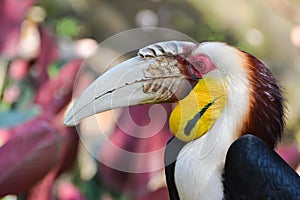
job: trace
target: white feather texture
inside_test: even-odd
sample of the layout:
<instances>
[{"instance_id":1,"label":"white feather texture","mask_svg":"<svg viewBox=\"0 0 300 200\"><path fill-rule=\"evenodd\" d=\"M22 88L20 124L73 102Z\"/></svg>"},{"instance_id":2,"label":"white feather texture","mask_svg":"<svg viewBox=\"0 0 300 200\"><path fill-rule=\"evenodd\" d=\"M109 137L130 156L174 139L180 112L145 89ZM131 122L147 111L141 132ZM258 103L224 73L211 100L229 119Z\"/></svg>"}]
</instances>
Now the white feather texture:
<instances>
[{"instance_id":1,"label":"white feather texture","mask_svg":"<svg viewBox=\"0 0 300 200\"><path fill-rule=\"evenodd\" d=\"M210 42L199 44L199 46L192 54L204 54L208 56L217 67L217 73L221 77L227 89L227 102L220 116L216 121L212 128L203 136L185 145L178 155L175 170L175 180L178 192L181 200L221 200L223 196L222 176L226 153L229 147L237 137L241 129L242 122L247 117L249 106L249 90L250 92L247 69L243 67L246 61L243 57L242 52L234 48L222 43ZM208 76L215 76L216 74L208 74Z\"/></svg>"}]
</instances>

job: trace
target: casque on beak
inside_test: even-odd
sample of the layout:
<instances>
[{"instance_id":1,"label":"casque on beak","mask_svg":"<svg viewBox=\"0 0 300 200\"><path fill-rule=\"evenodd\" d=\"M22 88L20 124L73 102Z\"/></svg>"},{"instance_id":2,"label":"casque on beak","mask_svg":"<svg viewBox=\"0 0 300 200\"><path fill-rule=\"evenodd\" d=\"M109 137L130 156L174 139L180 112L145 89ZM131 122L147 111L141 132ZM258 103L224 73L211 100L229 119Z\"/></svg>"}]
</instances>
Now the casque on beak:
<instances>
[{"instance_id":1,"label":"casque on beak","mask_svg":"<svg viewBox=\"0 0 300 200\"><path fill-rule=\"evenodd\" d=\"M187 76L185 60L181 59L186 55L190 54L197 44L190 42L185 42L171 41L169 42L159 43L152 45L140 50L137 56L119 64L96 79L81 95L70 109L65 118L64 124L70 126L78 124L83 118L105 111L116 108L134 105L145 104L151 104L165 102L174 102L181 99L186 96L193 87L195 81L191 79Z\"/></svg>"}]
</instances>

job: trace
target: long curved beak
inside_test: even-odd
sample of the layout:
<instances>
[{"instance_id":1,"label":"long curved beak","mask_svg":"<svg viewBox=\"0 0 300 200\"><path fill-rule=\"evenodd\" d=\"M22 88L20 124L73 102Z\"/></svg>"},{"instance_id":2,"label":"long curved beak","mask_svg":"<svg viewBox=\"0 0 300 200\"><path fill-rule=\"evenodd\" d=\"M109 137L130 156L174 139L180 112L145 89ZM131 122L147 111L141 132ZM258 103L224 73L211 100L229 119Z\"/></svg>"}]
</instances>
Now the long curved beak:
<instances>
[{"instance_id":1,"label":"long curved beak","mask_svg":"<svg viewBox=\"0 0 300 200\"><path fill-rule=\"evenodd\" d=\"M148 51L144 52L140 50L139 56L130 59L119 64L96 79L81 95L70 109L65 118L64 124L70 126L78 124L83 118L105 111L116 108L134 105L145 104L151 104L165 102L174 102L186 96L193 86L190 80L188 80L182 72L183 67L176 57L175 54L182 53L187 53L182 50L179 52L175 52L174 55L158 55L149 48ZM181 43L177 42L175 47L179 50L178 45L192 46L194 43L183 42ZM154 55L146 54L150 52ZM160 51L162 50L160 46Z\"/></svg>"}]
</instances>

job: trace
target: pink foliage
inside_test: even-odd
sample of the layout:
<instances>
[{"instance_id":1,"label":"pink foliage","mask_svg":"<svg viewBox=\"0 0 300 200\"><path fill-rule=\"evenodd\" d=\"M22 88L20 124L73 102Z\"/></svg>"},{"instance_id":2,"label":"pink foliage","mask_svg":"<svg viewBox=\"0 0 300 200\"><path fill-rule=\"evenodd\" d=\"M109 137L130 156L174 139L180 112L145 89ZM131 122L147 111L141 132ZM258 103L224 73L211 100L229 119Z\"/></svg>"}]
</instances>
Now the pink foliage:
<instances>
[{"instance_id":1,"label":"pink foliage","mask_svg":"<svg viewBox=\"0 0 300 200\"><path fill-rule=\"evenodd\" d=\"M300 164L300 152L297 146L295 145L289 144L291 145L280 145L276 150L277 153L290 165L293 169L297 169L297 168Z\"/></svg>"},{"instance_id":2,"label":"pink foliage","mask_svg":"<svg viewBox=\"0 0 300 200\"><path fill-rule=\"evenodd\" d=\"M161 188L155 191L151 192L148 193L139 198L138 200L157 200L155 199L164 200L169 200L168 190L167 187L163 187L165 188Z\"/></svg>"},{"instance_id":3,"label":"pink foliage","mask_svg":"<svg viewBox=\"0 0 300 200\"><path fill-rule=\"evenodd\" d=\"M10 58L15 56L17 52L19 39L20 35L20 27L25 15L27 10L35 1L33 0L2 0L0 3L0 53L5 56Z\"/></svg>"},{"instance_id":4,"label":"pink foliage","mask_svg":"<svg viewBox=\"0 0 300 200\"><path fill-rule=\"evenodd\" d=\"M61 142L60 137L56 130L45 120L39 120L32 126L28 127L28 129L20 129L20 131L0 148L0 171L1 175L0 180L0 196L8 194L17 194L25 191L29 189L38 181L46 175L55 165L59 160L61 148Z\"/></svg>"},{"instance_id":5,"label":"pink foliage","mask_svg":"<svg viewBox=\"0 0 300 200\"><path fill-rule=\"evenodd\" d=\"M10 77L14 79L15 80L19 81L25 78L27 75L29 68L29 64L27 60L23 59L15 59L11 64L9 69L9 73Z\"/></svg>"},{"instance_id":6,"label":"pink foliage","mask_svg":"<svg viewBox=\"0 0 300 200\"><path fill-rule=\"evenodd\" d=\"M44 82L48 80L48 76L47 69L50 63L58 59L58 51L57 46L54 39L51 36L48 31L42 28L40 28L41 46L39 55L36 60L36 66L35 70L36 74L37 86L41 86Z\"/></svg>"},{"instance_id":7,"label":"pink foliage","mask_svg":"<svg viewBox=\"0 0 300 200\"><path fill-rule=\"evenodd\" d=\"M61 200L83 200L85 199L77 188L72 184L68 182L61 182L58 187L58 199Z\"/></svg>"},{"instance_id":8,"label":"pink foliage","mask_svg":"<svg viewBox=\"0 0 300 200\"><path fill-rule=\"evenodd\" d=\"M49 112L56 113L60 111L63 107L69 103L72 97L72 91L77 72L82 64L82 60L76 59L65 64L62 68L60 72L57 77L52 80L47 80L44 84L40 86L39 90L38 90L34 99L34 103L38 104L43 108L45 112Z\"/></svg>"},{"instance_id":9,"label":"pink foliage","mask_svg":"<svg viewBox=\"0 0 300 200\"><path fill-rule=\"evenodd\" d=\"M59 76L52 80L48 80L44 85L39 88L43 91L37 91L36 103L40 104L43 108L43 112L35 118L10 129L5 129L6 141L0 149L0 196L8 194L18 194L22 192L28 192L30 196L39 197L51 194L52 186L55 178L72 166L76 158L79 139L75 128L70 128L63 126L62 122L66 105L70 102L75 76L81 64L81 60L72 60L63 67ZM29 191L38 181L40 181L36 188L43 188L42 190L34 188Z\"/></svg>"},{"instance_id":10,"label":"pink foliage","mask_svg":"<svg viewBox=\"0 0 300 200\"><path fill-rule=\"evenodd\" d=\"M161 166L161 170L163 170L163 159L165 146L171 135L170 136L168 125L168 116L163 116L157 113L150 119L148 115L151 105L145 105L141 106L136 106L130 107L130 115L125 111L122 113L115 130L109 139L111 140L100 150L100 160L105 162L100 164L101 178L105 184L115 189L126 193L135 198L136 198L149 192L147 185L150 179L159 173L159 170L153 170L149 165L150 162L156 166ZM137 153L149 153L162 150L159 156L145 156L143 161L135 158L136 157L126 157L120 149L130 152ZM137 171L142 170L147 170L143 173L130 173L119 170L118 166L122 166L122 168L136 169ZM165 122L159 131L157 132L156 122ZM171 109L171 105L167 104L163 105L167 113L170 113ZM143 127L150 123L154 123L154 125L147 128ZM117 166L114 168L104 165L108 162L110 166ZM137 125L132 125L131 119L135 124ZM154 133L154 135L148 135Z\"/></svg>"},{"instance_id":11,"label":"pink foliage","mask_svg":"<svg viewBox=\"0 0 300 200\"><path fill-rule=\"evenodd\" d=\"M42 112L36 117L23 123L11 128L0 129L0 137L2 145L0 148L0 197L9 194L14 194L27 193L27 199L50 199L54 182L59 175L69 169L73 164L76 158L79 139L75 128L70 128L63 126L63 115L67 105L71 100L74 81L82 61L78 59L68 62L62 67L58 76L53 79L49 79L48 74L48 66L54 61L58 59L58 50L54 39L45 28L37 26L39 34L40 44L39 50L32 60L28 60L25 58L16 58L18 50L21 34L21 25L23 22L27 11L33 4L35 0L2 0L0 3L0 54L12 61L9 68L8 74L13 81L22 81L27 75L30 68L34 73L34 83L37 90L33 102L41 106ZM13 85L4 91L4 97L8 98L6 102L11 103L17 100L19 96L12 89L18 85Z\"/></svg>"}]
</instances>

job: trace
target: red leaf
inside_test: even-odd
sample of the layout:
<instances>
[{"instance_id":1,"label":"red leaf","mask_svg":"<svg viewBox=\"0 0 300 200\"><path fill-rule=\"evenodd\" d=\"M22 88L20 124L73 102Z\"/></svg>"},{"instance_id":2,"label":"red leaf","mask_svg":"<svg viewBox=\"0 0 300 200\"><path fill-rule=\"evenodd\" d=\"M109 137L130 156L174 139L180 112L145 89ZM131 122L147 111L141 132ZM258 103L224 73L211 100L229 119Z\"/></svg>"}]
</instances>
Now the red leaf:
<instances>
[{"instance_id":1,"label":"red leaf","mask_svg":"<svg viewBox=\"0 0 300 200\"><path fill-rule=\"evenodd\" d=\"M31 190L25 192L29 193L28 194L26 200L45 199L51 199L52 193L53 185L57 177L62 173L69 169L74 163L76 159L79 139L78 135L75 128L67 127L63 126L62 121L63 114L64 112L64 108L60 113L53 118L50 116L48 117L52 119L51 122L51 127L55 128L56 132L60 135L59 140L57 144L61 148L53 155L58 155L58 159L55 161L54 165L49 173L45 174L42 176L38 176L39 180L38 184L34 185L29 185L27 188ZM34 127L41 123L41 119L48 113L44 113L43 115L20 126L21 127L28 127L29 124ZM18 127L13 130L18 132L13 134L18 135L23 131ZM36 166L43 167L42 165L39 165L39 161L36 161ZM32 186L32 188L28 188Z\"/></svg>"},{"instance_id":2,"label":"red leaf","mask_svg":"<svg viewBox=\"0 0 300 200\"><path fill-rule=\"evenodd\" d=\"M26 200L30 200L47 199L53 199L51 198L52 194L52 190L54 182L55 182L56 174L55 170L53 170L45 176L41 181L30 190L27 196Z\"/></svg>"},{"instance_id":3,"label":"red leaf","mask_svg":"<svg viewBox=\"0 0 300 200\"><path fill-rule=\"evenodd\" d=\"M0 133L1 143L3 144L5 143L17 135L21 135L27 132L37 125L38 124L42 123L40 122L48 121L53 116L47 115L40 115L23 123L19 125L9 128L0 129Z\"/></svg>"},{"instance_id":4,"label":"red leaf","mask_svg":"<svg viewBox=\"0 0 300 200\"><path fill-rule=\"evenodd\" d=\"M3 54L8 57L13 57L16 55L17 51L20 33L20 27L23 20L26 12L29 7L34 3L34 0L1 0L0 3L0 54Z\"/></svg>"},{"instance_id":5,"label":"red leaf","mask_svg":"<svg viewBox=\"0 0 300 200\"><path fill-rule=\"evenodd\" d=\"M34 102L40 105L45 111L53 113L57 113L69 103L72 97L72 93L73 87L77 73L83 61L79 59L75 59L65 64L60 71L59 75L55 79L51 79L41 86L37 92Z\"/></svg>"},{"instance_id":6,"label":"red leaf","mask_svg":"<svg viewBox=\"0 0 300 200\"><path fill-rule=\"evenodd\" d=\"M124 110L119 119L118 125L110 137L110 142L105 144L101 150L99 155L101 163L100 162L101 172L101 177L105 184L117 190L125 192L134 197L138 197L148 192L147 184L151 178L153 176L158 173L157 168L155 171L151 166L159 167L162 171L164 164L163 165L164 149L167 142L171 136L169 132L168 123L168 115L164 116L157 112L150 119L148 115L151 105L144 105L140 106L129 107L131 115L127 115L129 114ZM124 151L135 153L145 153L146 156L142 157L128 156L128 154L124 154ZM135 172L147 171L144 173L130 173L120 170L121 169L137 170ZM171 109L171 104L167 104L163 105L167 113L170 113ZM149 152L159 152L152 154ZM153 125L148 126L149 122ZM161 155L157 153L162 152Z\"/></svg>"},{"instance_id":7,"label":"red leaf","mask_svg":"<svg viewBox=\"0 0 300 200\"><path fill-rule=\"evenodd\" d=\"M60 138L55 129L54 130L46 120L37 120L34 126L27 127L27 129L20 130L16 135L3 145L0 149L0 196L3 196L7 194L17 194L26 191L34 185L52 169L60 158L61 145Z\"/></svg>"},{"instance_id":8,"label":"red leaf","mask_svg":"<svg viewBox=\"0 0 300 200\"><path fill-rule=\"evenodd\" d=\"M49 65L50 64L58 58L58 48L53 38L51 37L46 29L40 28L41 45L39 54L36 62L36 66L35 71L36 71L37 83L38 88L46 81L49 79L47 69Z\"/></svg>"},{"instance_id":9,"label":"red leaf","mask_svg":"<svg viewBox=\"0 0 300 200\"><path fill-rule=\"evenodd\" d=\"M62 144L61 158L57 166L57 176L71 168L76 160L79 141L79 136L77 132L75 127L67 127L63 125L63 121L65 110L66 109L62 109L57 115L53 121L52 120L52 125L57 129L62 138Z\"/></svg>"}]
</instances>

